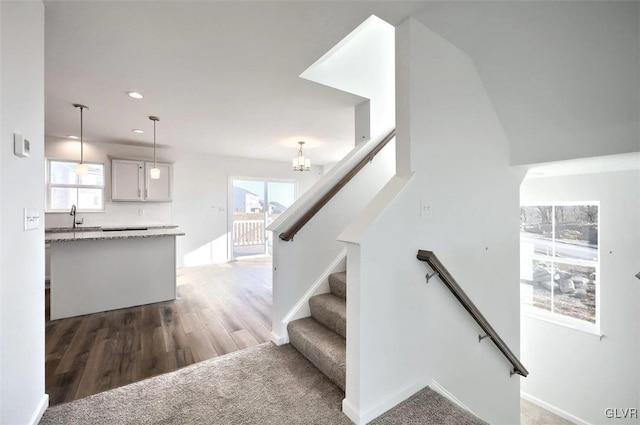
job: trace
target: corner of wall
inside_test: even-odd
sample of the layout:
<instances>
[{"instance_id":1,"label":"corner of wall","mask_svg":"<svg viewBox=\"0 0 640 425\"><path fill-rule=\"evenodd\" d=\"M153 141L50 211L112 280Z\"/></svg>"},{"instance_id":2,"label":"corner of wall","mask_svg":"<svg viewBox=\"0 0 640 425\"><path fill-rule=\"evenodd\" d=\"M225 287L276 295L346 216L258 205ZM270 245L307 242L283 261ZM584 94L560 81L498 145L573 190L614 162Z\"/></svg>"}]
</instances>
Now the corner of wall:
<instances>
[{"instance_id":1,"label":"corner of wall","mask_svg":"<svg viewBox=\"0 0 640 425\"><path fill-rule=\"evenodd\" d=\"M19 424L37 422L47 405L44 374L44 320L44 233L42 227L27 231L23 229L23 211L25 207L35 209L43 218L44 210L44 91L44 4L40 2L0 2L0 118L0 138L3 148L0 153L0 296L0 362L0 423ZM12 154L14 132L21 134L31 142L31 157L20 158Z\"/></svg>"},{"instance_id":2,"label":"corner of wall","mask_svg":"<svg viewBox=\"0 0 640 425\"><path fill-rule=\"evenodd\" d=\"M493 346L477 343L478 327L441 283L424 285L424 265L415 259L417 249L434 250L514 352L519 352L519 295L512 282L518 280L518 177L509 169L508 148L504 132L469 56L415 20L409 19L397 27L397 130L399 159L397 174L415 172L409 184L372 224L371 229L358 239L360 256L359 291L347 297L349 303L359 300L359 365L358 392L350 393L349 370L351 363L347 362L347 400L360 410L361 418L398 395L406 394L417 376L428 376L445 386L448 391L483 418L493 423L516 423L519 419L519 380L506 373L508 362ZM348 327L351 320L351 307L348 303ZM422 208L424 202L431 206L425 214ZM499 406L491 400L502 400Z\"/></svg>"}]
</instances>

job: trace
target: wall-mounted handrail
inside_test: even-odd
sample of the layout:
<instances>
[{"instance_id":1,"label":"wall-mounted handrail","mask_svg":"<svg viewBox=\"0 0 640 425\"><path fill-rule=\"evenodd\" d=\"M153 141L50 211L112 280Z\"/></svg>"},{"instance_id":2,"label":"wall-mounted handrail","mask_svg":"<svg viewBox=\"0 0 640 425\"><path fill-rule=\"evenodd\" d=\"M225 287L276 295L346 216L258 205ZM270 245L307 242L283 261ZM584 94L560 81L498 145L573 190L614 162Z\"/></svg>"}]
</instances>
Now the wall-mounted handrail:
<instances>
[{"instance_id":1,"label":"wall-mounted handrail","mask_svg":"<svg viewBox=\"0 0 640 425\"><path fill-rule=\"evenodd\" d=\"M427 262L432 269L434 273L427 276L427 281L431 278L436 275L440 277L440 279L478 324L485 334L479 336L479 342L488 336L511 364L514 369L510 373L511 375L516 374L526 377L528 372L524 366L508 347L456 281L439 260L432 251L419 250L417 256L418 260Z\"/></svg>"},{"instance_id":2,"label":"wall-mounted handrail","mask_svg":"<svg viewBox=\"0 0 640 425\"><path fill-rule=\"evenodd\" d=\"M278 236L284 241L291 241L296 233L340 191L367 163L371 162L376 155L385 147L388 142L392 140L395 136L396 131L394 129L364 157L344 176L323 196L317 201L297 220L286 230Z\"/></svg>"}]
</instances>

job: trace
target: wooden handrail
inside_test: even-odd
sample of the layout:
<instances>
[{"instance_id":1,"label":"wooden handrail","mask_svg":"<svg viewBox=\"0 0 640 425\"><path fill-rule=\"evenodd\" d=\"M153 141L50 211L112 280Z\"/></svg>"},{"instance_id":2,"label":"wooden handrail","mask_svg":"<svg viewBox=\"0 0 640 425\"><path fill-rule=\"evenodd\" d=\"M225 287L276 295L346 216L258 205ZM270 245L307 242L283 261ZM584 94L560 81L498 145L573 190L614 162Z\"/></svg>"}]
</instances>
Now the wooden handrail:
<instances>
[{"instance_id":1,"label":"wooden handrail","mask_svg":"<svg viewBox=\"0 0 640 425\"><path fill-rule=\"evenodd\" d=\"M526 377L528 372L524 366L497 333L452 276L442 264L432 251L419 250L417 256L418 260L427 262L433 270L435 274L427 275L427 281L435 275L439 276L441 280L458 300L485 333L485 336L479 336L479 341L488 336L511 364L514 369L510 373L511 375L516 374Z\"/></svg>"},{"instance_id":2,"label":"wooden handrail","mask_svg":"<svg viewBox=\"0 0 640 425\"><path fill-rule=\"evenodd\" d=\"M373 159L386 145L390 141L395 137L396 131L394 128L374 149L363 158L344 176L321 198L310 207L304 215L303 215L286 230L279 235L279 238L284 241L291 241L296 233L339 192L365 165L373 160Z\"/></svg>"}]
</instances>

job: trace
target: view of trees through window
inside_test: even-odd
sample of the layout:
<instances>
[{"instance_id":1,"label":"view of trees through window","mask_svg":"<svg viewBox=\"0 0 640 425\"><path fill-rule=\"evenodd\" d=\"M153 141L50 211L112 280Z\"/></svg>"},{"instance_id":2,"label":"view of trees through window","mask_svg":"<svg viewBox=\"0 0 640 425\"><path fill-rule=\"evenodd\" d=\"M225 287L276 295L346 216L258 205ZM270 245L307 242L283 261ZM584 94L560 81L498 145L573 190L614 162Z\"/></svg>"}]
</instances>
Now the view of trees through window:
<instances>
[{"instance_id":1,"label":"view of trees through window","mask_svg":"<svg viewBox=\"0 0 640 425\"><path fill-rule=\"evenodd\" d=\"M595 204L582 204L578 205L551 205L523 206L520 210L520 224L521 268L520 277L522 301L533 311L562 320L567 318L596 325L597 319L597 297L599 268L598 231L598 222L599 206Z\"/></svg>"}]
</instances>

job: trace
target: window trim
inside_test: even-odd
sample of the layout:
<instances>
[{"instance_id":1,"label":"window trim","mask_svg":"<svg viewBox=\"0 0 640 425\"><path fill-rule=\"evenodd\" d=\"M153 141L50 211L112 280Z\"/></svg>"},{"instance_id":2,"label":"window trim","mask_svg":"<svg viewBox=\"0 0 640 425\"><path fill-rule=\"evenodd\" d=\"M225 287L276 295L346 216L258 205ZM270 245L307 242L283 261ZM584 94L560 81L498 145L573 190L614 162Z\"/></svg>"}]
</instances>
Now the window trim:
<instances>
[{"instance_id":1,"label":"window trim","mask_svg":"<svg viewBox=\"0 0 640 425\"><path fill-rule=\"evenodd\" d=\"M103 213L105 210L105 182L106 168L104 162L90 161L84 161L85 164L101 165L103 170L103 185L97 185L65 184L51 183L50 174L51 162L59 162L73 164L79 164L79 161L66 159L46 158L45 175L45 183L46 191L45 198L45 213L68 213L68 209L55 209L51 208L51 189L54 188L90 189L100 189L102 192L102 205L100 209L84 209L78 208L77 213Z\"/></svg>"},{"instance_id":2,"label":"window trim","mask_svg":"<svg viewBox=\"0 0 640 425\"><path fill-rule=\"evenodd\" d=\"M598 206L598 216L597 220L598 232L597 260L591 260L569 259L555 256L555 246L552 256L546 256L539 254L534 254L526 257L532 260L544 261L565 264L571 264L581 266L594 267L596 271L595 292L595 323L589 322L565 315L549 311L523 302L520 297L521 311L522 315L526 317L543 321L579 331L595 335L601 335L601 252L600 245L601 233L600 229L602 209L600 201L586 201L530 202L521 204L520 207L525 207L548 206L552 207L565 206ZM554 216L553 227L555 232L555 214ZM520 249L520 261L522 262L522 252ZM521 292L523 283L519 283Z\"/></svg>"}]
</instances>

